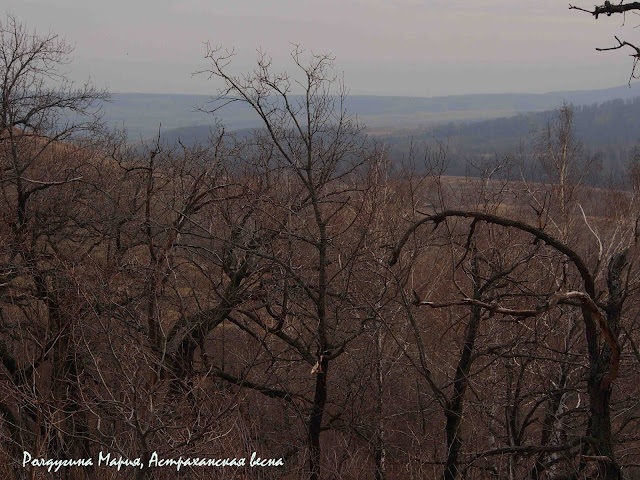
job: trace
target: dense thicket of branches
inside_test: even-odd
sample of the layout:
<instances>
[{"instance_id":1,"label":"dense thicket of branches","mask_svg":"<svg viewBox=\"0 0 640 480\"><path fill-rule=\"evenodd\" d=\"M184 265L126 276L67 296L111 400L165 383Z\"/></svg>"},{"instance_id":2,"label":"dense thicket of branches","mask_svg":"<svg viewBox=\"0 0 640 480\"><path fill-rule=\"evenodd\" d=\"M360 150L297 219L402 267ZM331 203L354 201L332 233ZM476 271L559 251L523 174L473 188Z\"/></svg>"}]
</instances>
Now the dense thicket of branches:
<instances>
[{"instance_id":1,"label":"dense thicket of branches","mask_svg":"<svg viewBox=\"0 0 640 480\"><path fill-rule=\"evenodd\" d=\"M390 168L383 149L365 137L343 106L344 91L332 92L331 59L294 50L295 75L274 74L268 57L261 55L255 71L241 77L228 74L229 52L209 49L210 71L226 85L210 106L214 110L229 102L247 102L265 125L242 142L222 129L212 132L210 143L192 148L154 144L142 149L101 133L92 104L104 94L91 88L49 83L69 50L54 38L29 34L12 18L3 24L2 119L0 138L0 355L1 466L5 478L235 478L384 479L401 478L486 479L635 478L640 462L638 275L636 267L638 231L638 181L630 181L627 189L596 190L582 184L590 164L573 132L571 109L565 106L537 142L536 156L548 183L494 180L502 164L488 164L482 179L441 177L446 152L435 149L424 156L430 174L416 176L414 168ZM157 467L152 458L250 458L253 451L263 458L283 459L280 467ZM64 467L56 473L22 463L24 450L36 458L59 460L94 458L94 467ZM141 467L98 467L98 457L141 459ZM70 109L79 114L77 123L61 122ZM294 87L305 94L291 98Z\"/></svg>"}]
</instances>

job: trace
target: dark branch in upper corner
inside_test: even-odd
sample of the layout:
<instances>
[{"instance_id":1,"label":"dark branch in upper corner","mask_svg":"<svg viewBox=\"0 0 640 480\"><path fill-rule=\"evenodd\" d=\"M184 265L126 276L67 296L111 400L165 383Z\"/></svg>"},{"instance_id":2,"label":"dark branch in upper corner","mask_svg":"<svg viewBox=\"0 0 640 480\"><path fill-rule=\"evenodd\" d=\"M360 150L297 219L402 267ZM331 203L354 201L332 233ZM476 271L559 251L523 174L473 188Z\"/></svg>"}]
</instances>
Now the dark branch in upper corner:
<instances>
[{"instance_id":1,"label":"dark branch in upper corner","mask_svg":"<svg viewBox=\"0 0 640 480\"><path fill-rule=\"evenodd\" d=\"M605 1L604 5L598 6L594 6L594 10L592 11L577 7L570 4L568 9L574 9L586 12L591 14L597 19L599 15L604 14L608 16L617 13L624 13L631 10L640 10L640 2L630 2L625 4L621 3L617 5L612 5L610 1Z\"/></svg>"},{"instance_id":2,"label":"dark branch in upper corner","mask_svg":"<svg viewBox=\"0 0 640 480\"><path fill-rule=\"evenodd\" d=\"M603 51L616 50L622 48L626 46L630 47L635 50L635 53L631 54L632 57L634 57L632 70L628 82L629 86L631 86L631 79L638 78L635 74L635 72L639 59L640 61L640 48L626 41L621 41L617 36L613 37L617 40L618 44L619 45L611 47L603 48L596 48L597 51Z\"/></svg>"},{"instance_id":3,"label":"dark branch in upper corner","mask_svg":"<svg viewBox=\"0 0 640 480\"><path fill-rule=\"evenodd\" d=\"M640 57L640 48L626 41L622 41L616 36L613 37L618 41L618 45L616 46L604 48L596 48L597 51L603 51L614 50L622 48L625 46L628 46L634 49L637 53L631 55L635 57Z\"/></svg>"},{"instance_id":4,"label":"dark branch in upper corner","mask_svg":"<svg viewBox=\"0 0 640 480\"><path fill-rule=\"evenodd\" d=\"M600 14L605 14L609 16L616 13L623 13L634 10L640 10L640 2L621 3L613 6L610 1L605 1L603 6L595 6L593 11L587 10L570 4L568 8L586 12L591 14L597 19ZM622 41L616 36L614 37L618 43L618 45L612 47L600 48L596 48L597 51L607 51L620 49L624 47L630 47L636 52L631 54L633 58L634 56L632 69L628 83L630 87L632 79L637 78L635 72L638 62L640 59L640 47L626 41Z\"/></svg>"}]
</instances>

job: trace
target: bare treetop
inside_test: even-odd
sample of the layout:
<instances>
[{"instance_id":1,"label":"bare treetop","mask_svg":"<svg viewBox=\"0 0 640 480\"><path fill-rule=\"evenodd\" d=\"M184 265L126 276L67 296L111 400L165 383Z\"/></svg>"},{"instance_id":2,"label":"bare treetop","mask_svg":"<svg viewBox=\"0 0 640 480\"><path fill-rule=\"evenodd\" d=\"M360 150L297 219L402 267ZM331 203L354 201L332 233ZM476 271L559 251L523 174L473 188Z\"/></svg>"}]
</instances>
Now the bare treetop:
<instances>
[{"instance_id":1,"label":"bare treetop","mask_svg":"<svg viewBox=\"0 0 640 480\"><path fill-rule=\"evenodd\" d=\"M69 63L73 48L64 39L53 33L42 35L30 31L13 16L9 14L0 24L0 84L2 99L0 110L0 132L16 128L40 134L52 134L61 139L75 132L92 128L99 119L100 110L97 101L109 99L107 92L96 89L89 81L78 88L69 80L63 67ZM66 120L70 113L86 118L75 122Z\"/></svg>"}]
</instances>

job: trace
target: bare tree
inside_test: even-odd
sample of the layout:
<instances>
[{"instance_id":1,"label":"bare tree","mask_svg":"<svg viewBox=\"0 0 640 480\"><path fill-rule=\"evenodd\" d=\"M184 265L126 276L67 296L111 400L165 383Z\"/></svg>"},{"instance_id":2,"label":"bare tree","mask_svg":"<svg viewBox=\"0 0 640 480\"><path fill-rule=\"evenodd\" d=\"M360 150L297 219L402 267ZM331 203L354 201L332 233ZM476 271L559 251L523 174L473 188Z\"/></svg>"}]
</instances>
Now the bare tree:
<instances>
[{"instance_id":1,"label":"bare tree","mask_svg":"<svg viewBox=\"0 0 640 480\"><path fill-rule=\"evenodd\" d=\"M482 302L469 298L464 302L480 306L496 313L528 317L537 315L557 304L577 300L581 310L585 328L584 333L587 345L590 368L587 391L590 402L589 424L585 436L588 440L585 447L593 452L593 460L599 464L602 478L613 479L620 479L620 469L615 459L612 439L610 403L612 384L618 375L621 350L618 341L623 303L627 295L626 284L622 279L627 271L627 248L613 255L608 262L608 301L600 303L596 294L595 277L577 252L564 243L557 240L539 228L502 216L477 212L450 210L428 216L416 223L404 236L394 251L393 262L400 250L417 227L429 222L437 226L449 218L463 217L509 228L514 228L528 233L564 255L578 271L583 283L583 291L567 292L552 296L547 300L547 304L537 308L522 310L505 308L494 304ZM600 346L602 338L605 344Z\"/></svg>"},{"instance_id":2,"label":"bare tree","mask_svg":"<svg viewBox=\"0 0 640 480\"><path fill-rule=\"evenodd\" d=\"M225 87L211 105L212 112L231 102L242 102L252 107L263 123L263 130L257 132L256 143L262 151L262 166L256 174L271 187L258 198L261 218L252 219L254 232L273 231L277 235L267 244L258 242L251 252L269 264L269 276L264 276L265 302L233 321L256 338L273 342L272 362L291 372L291 365L301 362L311 373L311 379L304 382L279 376L282 384L303 385L313 382L312 389L283 387L287 399L296 401L298 410L307 416L303 423L307 433L309 479L320 479L321 456L321 433L326 429L325 420L328 409L331 365L337 363L350 344L362 333L370 318L357 300L356 290L359 283L355 274L363 258L359 250L367 239L369 214L363 209L367 191L373 186L364 174L375 162L378 155L368 144L356 122L344 109L345 89L331 75L332 58L327 55L306 55L296 46L291 55L300 76L274 73L269 58L260 52L255 71L243 76L234 76L226 71L233 53L209 47L207 55L213 66L204 73L223 80ZM251 385L267 394L276 393L256 381ZM275 359L280 348L289 359L282 362ZM240 385L250 385L225 373L225 378ZM334 85L338 86L337 93L331 92Z\"/></svg>"},{"instance_id":3,"label":"bare tree","mask_svg":"<svg viewBox=\"0 0 640 480\"><path fill-rule=\"evenodd\" d=\"M74 357L77 350L74 320L84 307L72 300L69 271L74 262L66 262L70 237L82 245L85 239L73 210L73 203L88 193L81 179L88 173L87 163L92 154L91 142L85 141L82 145L61 143L84 133L97 133L99 125L99 101L109 98L105 92L97 90L89 83L77 88L67 78L63 70L72 50L64 40L51 33L44 35L31 32L11 14L0 22L0 188L2 192L2 245L0 275L2 302L2 338L0 354L4 368L4 383L9 392L2 404L4 421L13 449L29 449L65 458L79 451L86 453L87 444L83 439L87 427L78 391L79 368Z\"/></svg>"}]
</instances>

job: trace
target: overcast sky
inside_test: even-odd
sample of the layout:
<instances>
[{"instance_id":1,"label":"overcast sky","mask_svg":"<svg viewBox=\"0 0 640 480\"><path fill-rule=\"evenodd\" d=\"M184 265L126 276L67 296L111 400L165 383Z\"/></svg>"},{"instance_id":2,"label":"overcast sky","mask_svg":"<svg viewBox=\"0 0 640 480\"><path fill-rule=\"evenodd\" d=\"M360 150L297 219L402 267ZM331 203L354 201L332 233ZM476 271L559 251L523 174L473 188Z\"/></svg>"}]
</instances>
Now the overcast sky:
<instances>
[{"instance_id":1,"label":"overcast sky","mask_svg":"<svg viewBox=\"0 0 640 480\"><path fill-rule=\"evenodd\" d=\"M551 0L224 0L9 0L6 9L36 31L59 33L75 46L74 63L69 67L73 78L80 81L90 76L97 85L107 87L113 92L188 93L213 94L216 86L202 77L193 78L191 73L206 66L203 41L236 49L234 68L239 71L249 69L259 47L270 54L278 68L293 69L288 59L292 42L316 53L331 53L336 57L335 72L342 75L351 94L431 96L478 93L527 92L605 88L626 83L632 67L628 52L596 52L594 47L613 46L615 34L627 39L640 41L640 17L629 15L624 26L622 17L601 18L597 21L589 14L568 10L568 2ZM575 4L591 9L594 1L575 0Z\"/></svg>"}]
</instances>

